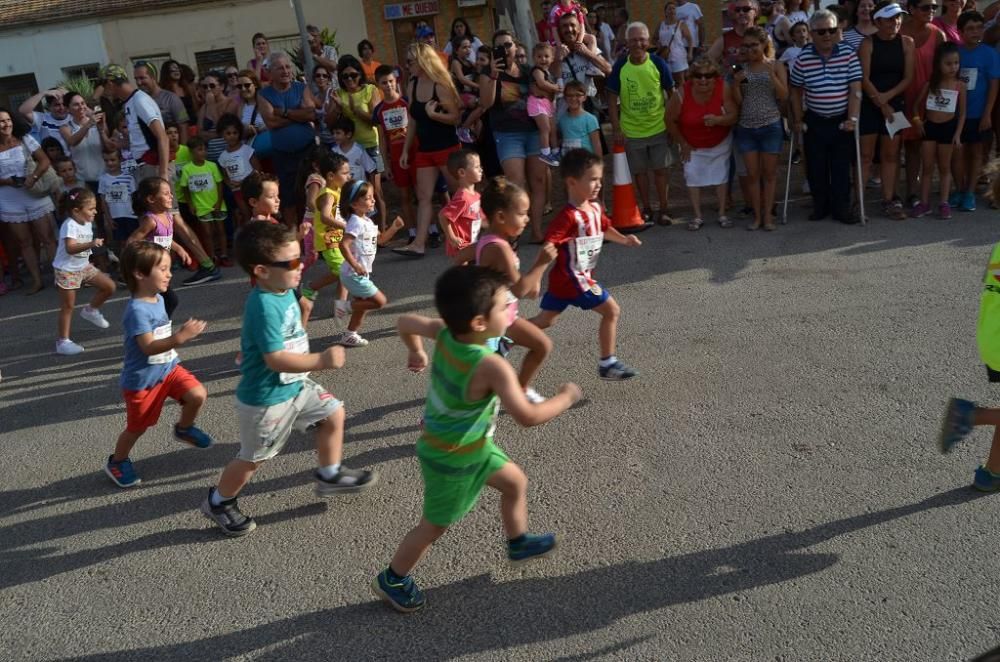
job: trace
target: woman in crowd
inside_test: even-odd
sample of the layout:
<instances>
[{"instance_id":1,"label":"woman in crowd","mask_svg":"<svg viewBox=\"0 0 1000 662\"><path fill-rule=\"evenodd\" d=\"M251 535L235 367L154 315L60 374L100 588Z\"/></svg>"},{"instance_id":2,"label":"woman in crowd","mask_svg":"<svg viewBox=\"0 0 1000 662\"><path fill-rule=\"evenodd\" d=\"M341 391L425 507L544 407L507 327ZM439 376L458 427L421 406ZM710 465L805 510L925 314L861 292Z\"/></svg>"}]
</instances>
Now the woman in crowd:
<instances>
[{"instance_id":1,"label":"woman in crowd","mask_svg":"<svg viewBox=\"0 0 1000 662\"><path fill-rule=\"evenodd\" d=\"M903 14L890 6L875 11L877 32L864 40L857 53L862 67L862 101L859 126L863 183L868 181L877 142L880 155L880 168L883 214L894 220L905 220L908 216L896 193L901 134L890 137L885 122L904 109L904 94L913 78L915 57L913 39L900 34Z\"/></svg>"},{"instance_id":2,"label":"woman in crowd","mask_svg":"<svg viewBox=\"0 0 1000 662\"><path fill-rule=\"evenodd\" d=\"M940 15L932 19L932 24L942 30L945 36L946 40L958 44L962 44L962 37L957 25L957 21L959 16L963 11L965 0L939 0L941 4Z\"/></svg>"},{"instance_id":3,"label":"woman in crowd","mask_svg":"<svg viewBox=\"0 0 1000 662\"><path fill-rule=\"evenodd\" d=\"M83 96L76 92L68 92L63 99L70 112L70 121L60 128L60 133L71 151L71 157L76 167L78 178L82 180L96 193L98 180L104 169L102 154L106 143L110 147L114 147L105 136L107 132L105 113L93 111L89 108Z\"/></svg>"},{"instance_id":4,"label":"woman in crowd","mask_svg":"<svg viewBox=\"0 0 1000 662\"><path fill-rule=\"evenodd\" d=\"M739 107L734 98L729 84L724 81L717 63L707 57L699 57L690 67L688 80L671 96L666 109L667 128L675 142L679 145L685 180L694 210L694 218L688 222L687 229L698 231L703 224L700 194L700 187L715 186L719 204L719 224L726 229L733 226L726 215L729 168L732 141L731 128L739 116Z\"/></svg>"},{"instance_id":5,"label":"woman in crowd","mask_svg":"<svg viewBox=\"0 0 1000 662\"><path fill-rule=\"evenodd\" d=\"M849 46L853 51L857 52L863 40L877 31L877 28L873 21L872 15L873 15L875 4L874 0L860 0L855 7L853 26L843 33L843 42Z\"/></svg>"},{"instance_id":6,"label":"woman in crowd","mask_svg":"<svg viewBox=\"0 0 1000 662\"><path fill-rule=\"evenodd\" d=\"M261 158L266 158L270 151L270 137L267 133L267 127L258 107L258 100L259 82L254 72L250 70L240 70L236 84L239 94L239 98L236 102L231 101L226 111L239 117L244 127L244 138L254 149L256 155Z\"/></svg>"},{"instance_id":7,"label":"woman in crowd","mask_svg":"<svg viewBox=\"0 0 1000 662\"><path fill-rule=\"evenodd\" d=\"M329 149L333 147L334 141L329 125L335 118L335 108L337 108L336 93L332 85L333 77L329 70L324 65L316 65L313 70L313 81L316 91L316 103L317 103L315 124L321 144Z\"/></svg>"},{"instance_id":8,"label":"woman in crowd","mask_svg":"<svg viewBox=\"0 0 1000 662\"><path fill-rule=\"evenodd\" d=\"M676 85L681 86L684 82L685 73L693 56L693 41L689 26L686 22L678 20L676 2L672 0L667 2L664 8L664 21L660 24L658 32L658 50L661 58L668 62L672 76Z\"/></svg>"},{"instance_id":9,"label":"woman in crowd","mask_svg":"<svg viewBox=\"0 0 1000 662\"><path fill-rule=\"evenodd\" d=\"M471 28L468 23L464 18L459 17L454 19L451 28L451 33L447 43L444 48L444 53L449 56L453 54L455 38L466 38L470 40L472 48L466 59L472 64L475 64L476 56L479 49L483 44L481 40L473 34Z\"/></svg>"},{"instance_id":10,"label":"woman in crowd","mask_svg":"<svg viewBox=\"0 0 1000 662\"><path fill-rule=\"evenodd\" d=\"M170 59L164 62L160 75L159 84L161 88L174 93L181 99L190 118L196 118L198 109L197 92L192 80L188 80L184 75L183 66L175 60Z\"/></svg>"},{"instance_id":11,"label":"woman in crowd","mask_svg":"<svg viewBox=\"0 0 1000 662\"><path fill-rule=\"evenodd\" d=\"M410 257L423 257L432 218L432 201L438 176L444 176L450 190L454 190L455 182L447 168L447 161L450 154L460 148L455 127L460 123L461 102L451 77L435 50L424 42L409 45L406 62L411 74L407 92L409 103L408 129L400 164L403 169L412 168L415 172L416 191L418 203L417 216L417 234L407 246L393 250L398 254Z\"/></svg>"},{"instance_id":12,"label":"woman in crowd","mask_svg":"<svg viewBox=\"0 0 1000 662\"><path fill-rule=\"evenodd\" d=\"M17 243L33 282L26 294L35 294L43 288L38 254L35 249L36 240L45 249L49 260L55 258L56 246L51 213L55 210L50 195L36 196L28 191L51 165L40 145L28 133L29 127L19 121L15 127L15 117L9 110L0 108L0 222L7 224ZM27 158L29 154L36 164L35 168L29 173Z\"/></svg>"},{"instance_id":13,"label":"woman in crowd","mask_svg":"<svg viewBox=\"0 0 1000 662\"><path fill-rule=\"evenodd\" d=\"M772 214L774 203L778 157L782 150L784 133L780 110L788 95L787 74L784 65L774 59L774 47L765 30L760 27L753 27L745 31L742 45L746 58L746 65L734 74L733 99L740 107L739 121L735 131L736 144L744 160L747 172L747 184L754 220L747 226L747 230L758 230L761 226L770 231L776 228Z\"/></svg>"},{"instance_id":14,"label":"woman in crowd","mask_svg":"<svg viewBox=\"0 0 1000 662\"><path fill-rule=\"evenodd\" d=\"M514 183L530 191L531 241L540 243L543 239L542 226L542 214L545 204L548 167L539 160L540 148L539 135L535 123L527 114L527 100L529 92L530 67L516 60L515 42L512 34L504 29L494 33L493 44L495 48L504 49L505 56L493 61L489 72L480 75L480 107L489 110L499 160L505 176Z\"/></svg>"},{"instance_id":15,"label":"woman in crowd","mask_svg":"<svg viewBox=\"0 0 1000 662\"><path fill-rule=\"evenodd\" d=\"M226 111L230 103L226 96L223 84L218 74L214 73L209 73L202 77L200 84L203 100L203 104L199 110L197 117L198 133L207 141L207 157L209 161L215 161L225 148L225 142L216 130L217 121Z\"/></svg>"},{"instance_id":16,"label":"woman in crowd","mask_svg":"<svg viewBox=\"0 0 1000 662\"><path fill-rule=\"evenodd\" d=\"M226 98L232 102L238 102L240 98L238 85L239 71L235 66L227 66L224 72L224 80L223 80Z\"/></svg>"},{"instance_id":17,"label":"woman in crowd","mask_svg":"<svg viewBox=\"0 0 1000 662\"><path fill-rule=\"evenodd\" d=\"M374 45L367 38L359 42L357 48L361 65L366 83L375 84L375 71L382 63L374 59Z\"/></svg>"},{"instance_id":18,"label":"woman in crowd","mask_svg":"<svg viewBox=\"0 0 1000 662\"><path fill-rule=\"evenodd\" d=\"M248 61L246 68L254 72L261 84L270 82L270 61L271 55L269 43L267 37L262 33L257 32L252 38L252 44L255 56Z\"/></svg>"}]
</instances>

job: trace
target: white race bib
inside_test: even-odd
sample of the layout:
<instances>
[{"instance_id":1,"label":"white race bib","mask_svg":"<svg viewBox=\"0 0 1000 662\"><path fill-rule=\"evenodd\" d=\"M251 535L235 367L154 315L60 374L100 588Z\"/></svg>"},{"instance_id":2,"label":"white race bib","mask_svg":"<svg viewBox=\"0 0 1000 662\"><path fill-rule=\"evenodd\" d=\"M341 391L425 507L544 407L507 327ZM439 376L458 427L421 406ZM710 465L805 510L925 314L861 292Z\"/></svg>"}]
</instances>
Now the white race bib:
<instances>
[{"instance_id":1,"label":"white race bib","mask_svg":"<svg viewBox=\"0 0 1000 662\"><path fill-rule=\"evenodd\" d=\"M153 236L153 242L169 251L172 246L172 234L165 236Z\"/></svg>"},{"instance_id":2,"label":"white race bib","mask_svg":"<svg viewBox=\"0 0 1000 662\"><path fill-rule=\"evenodd\" d=\"M929 91L926 102L926 110L949 113L954 113L957 109L957 105L959 94L957 90L941 89L939 95Z\"/></svg>"},{"instance_id":3,"label":"white race bib","mask_svg":"<svg viewBox=\"0 0 1000 662\"><path fill-rule=\"evenodd\" d=\"M471 227L470 238L470 242L473 243L477 242L481 230L482 220L478 218L472 222Z\"/></svg>"},{"instance_id":4,"label":"white race bib","mask_svg":"<svg viewBox=\"0 0 1000 662\"><path fill-rule=\"evenodd\" d=\"M577 149L583 147L582 141L575 139L564 139L562 145L562 149Z\"/></svg>"},{"instance_id":5,"label":"white race bib","mask_svg":"<svg viewBox=\"0 0 1000 662\"><path fill-rule=\"evenodd\" d=\"M309 345L308 336L304 334L298 337L284 341L284 351L297 354L305 354L309 353ZM290 384L305 380L309 373L308 372L296 373L285 373L283 372L279 374L279 379L282 384Z\"/></svg>"},{"instance_id":6,"label":"white race bib","mask_svg":"<svg viewBox=\"0 0 1000 662\"><path fill-rule=\"evenodd\" d=\"M959 74L959 78L966 83L967 91L971 92L976 88L978 77L978 68L973 67L969 68L961 68Z\"/></svg>"},{"instance_id":7,"label":"white race bib","mask_svg":"<svg viewBox=\"0 0 1000 662\"><path fill-rule=\"evenodd\" d=\"M169 363L176 359L178 355L173 348L168 351L149 356L147 362L151 365L157 365ZM153 337L154 341L171 337L172 333L172 325L169 321L167 324L158 327L153 330Z\"/></svg>"},{"instance_id":8,"label":"white race bib","mask_svg":"<svg viewBox=\"0 0 1000 662\"><path fill-rule=\"evenodd\" d=\"M191 176L188 180L188 187L191 192L203 192L211 190L214 184L211 174L202 173Z\"/></svg>"},{"instance_id":9,"label":"white race bib","mask_svg":"<svg viewBox=\"0 0 1000 662\"><path fill-rule=\"evenodd\" d=\"M575 241L577 268L582 271L586 271L593 270L597 265L603 242L603 233L595 236L577 237Z\"/></svg>"}]
</instances>

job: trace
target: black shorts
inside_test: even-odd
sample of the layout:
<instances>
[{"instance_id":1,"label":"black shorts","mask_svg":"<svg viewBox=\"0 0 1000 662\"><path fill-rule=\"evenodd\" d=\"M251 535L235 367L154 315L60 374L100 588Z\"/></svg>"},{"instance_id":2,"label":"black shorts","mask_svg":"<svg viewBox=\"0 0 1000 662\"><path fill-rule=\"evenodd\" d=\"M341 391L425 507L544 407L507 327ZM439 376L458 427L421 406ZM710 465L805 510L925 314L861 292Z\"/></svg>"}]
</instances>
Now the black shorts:
<instances>
[{"instance_id":1,"label":"black shorts","mask_svg":"<svg viewBox=\"0 0 1000 662\"><path fill-rule=\"evenodd\" d=\"M888 136L888 131L885 124L885 119L880 109L875 106L872 102L866 98L862 101L859 124L859 135L877 135ZM894 111L903 111L903 99L900 97L893 100L890 104Z\"/></svg>"},{"instance_id":2,"label":"black shorts","mask_svg":"<svg viewBox=\"0 0 1000 662\"><path fill-rule=\"evenodd\" d=\"M979 131L980 118L966 118L961 137L961 142L963 145L968 144L978 144L990 141L991 131Z\"/></svg>"},{"instance_id":3,"label":"black shorts","mask_svg":"<svg viewBox=\"0 0 1000 662\"><path fill-rule=\"evenodd\" d=\"M946 122L938 122L926 121L924 124L924 136L923 141L928 142L934 142L940 145L952 144L959 119L956 117Z\"/></svg>"},{"instance_id":4,"label":"black shorts","mask_svg":"<svg viewBox=\"0 0 1000 662\"><path fill-rule=\"evenodd\" d=\"M988 366L985 366L987 371L988 381L991 383L1000 383L1000 372L994 370Z\"/></svg>"}]
</instances>

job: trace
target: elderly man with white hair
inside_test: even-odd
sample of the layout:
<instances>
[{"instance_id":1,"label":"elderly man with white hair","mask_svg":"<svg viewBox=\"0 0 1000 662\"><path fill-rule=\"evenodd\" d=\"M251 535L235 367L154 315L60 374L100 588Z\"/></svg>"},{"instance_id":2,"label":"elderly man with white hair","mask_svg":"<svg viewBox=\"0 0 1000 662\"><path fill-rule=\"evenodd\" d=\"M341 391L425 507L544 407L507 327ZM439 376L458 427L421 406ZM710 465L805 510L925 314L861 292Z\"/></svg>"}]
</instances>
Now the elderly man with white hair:
<instances>
[{"instance_id":1,"label":"elderly man with white hair","mask_svg":"<svg viewBox=\"0 0 1000 662\"><path fill-rule=\"evenodd\" d=\"M627 54L616 62L606 85L609 95L609 113L616 145L624 143L627 158L635 186L647 220L652 220L648 174L652 172L659 202L657 224L670 225L673 221L667 213L668 179L668 168L671 164L671 155L667 141L666 116L666 101L674 85L667 61L648 52L650 37L648 26L640 22L632 22L626 29Z\"/></svg>"}]
</instances>

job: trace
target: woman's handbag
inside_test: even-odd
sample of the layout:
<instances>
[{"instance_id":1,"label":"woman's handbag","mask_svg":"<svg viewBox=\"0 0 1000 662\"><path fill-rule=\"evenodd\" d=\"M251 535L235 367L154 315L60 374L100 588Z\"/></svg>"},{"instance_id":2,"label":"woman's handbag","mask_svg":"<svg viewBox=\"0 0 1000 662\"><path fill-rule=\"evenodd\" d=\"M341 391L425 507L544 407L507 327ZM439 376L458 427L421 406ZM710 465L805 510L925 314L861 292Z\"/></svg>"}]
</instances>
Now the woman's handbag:
<instances>
[{"instance_id":1,"label":"woman's handbag","mask_svg":"<svg viewBox=\"0 0 1000 662\"><path fill-rule=\"evenodd\" d=\"M31 188L27 188L28 193L35 197L42 198L50 195L58 187L59 179L50 165ZM37 165L28 147L22 143L25 159L25 177L31 176L35 172Z\"/></svg>"}]
</instances>

